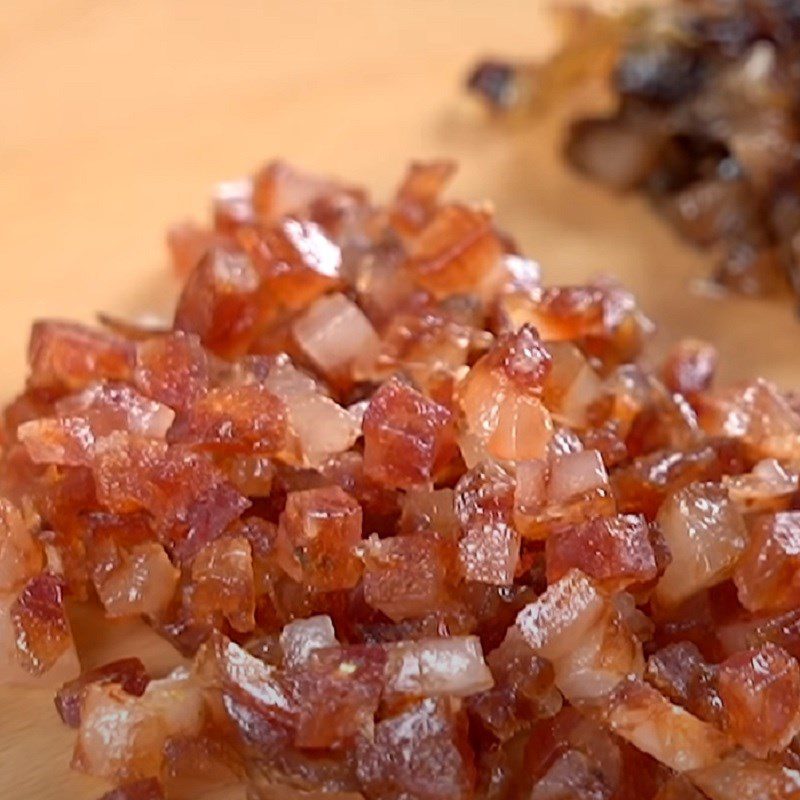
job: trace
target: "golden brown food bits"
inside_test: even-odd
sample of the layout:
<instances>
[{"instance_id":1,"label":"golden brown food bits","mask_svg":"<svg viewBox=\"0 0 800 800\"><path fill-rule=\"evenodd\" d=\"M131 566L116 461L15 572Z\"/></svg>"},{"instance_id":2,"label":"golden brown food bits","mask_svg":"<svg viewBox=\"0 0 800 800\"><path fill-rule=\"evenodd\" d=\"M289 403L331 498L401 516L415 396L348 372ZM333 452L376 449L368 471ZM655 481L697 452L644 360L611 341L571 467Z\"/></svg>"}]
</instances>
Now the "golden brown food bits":
<instances>
[{"instance_id":1,"label":"golden brown food bits","mask_svg":"<svg viewBox=\"0 0 800 800\"><path fill-rule=\"evenodd\" d=\"M56 688L58 713L77 730L73 767L118 784L108 800L148 800L194 796L210 787L243 782L253 800L523 800L744 800L796 800L800 629L797 584L800 419L796 399L763 380L736 387L714 387L715 352L708 345L683 340L656 371L640 356L650 327L628 292L606 281L583 287L542 287L538 268L497 231L490 209L440 201L452 167L443 161L414 165L390 203L381 207L359 189L275 162L250 179L221 185L212 199L212 224L172 235L174 257L188 273L172 327L107 321L104 330L47 320L33 329L28 387L4 411L0 436L0 683ZM134 656L80 674L69 618L76 603L94 603L109 620L140 618L193 662L153 679Z\"/></svg>"}]
</instances>

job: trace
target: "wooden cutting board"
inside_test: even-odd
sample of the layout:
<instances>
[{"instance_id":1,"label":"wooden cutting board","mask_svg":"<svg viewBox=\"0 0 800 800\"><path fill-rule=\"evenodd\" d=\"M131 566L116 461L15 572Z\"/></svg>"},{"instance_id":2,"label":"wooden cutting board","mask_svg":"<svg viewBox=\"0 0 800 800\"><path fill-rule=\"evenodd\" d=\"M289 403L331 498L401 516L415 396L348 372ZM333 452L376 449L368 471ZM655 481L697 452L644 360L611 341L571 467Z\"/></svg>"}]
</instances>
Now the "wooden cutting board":
<instances>
[{"instance_id":1,"label":"wooden cutting board","mask_svg":"<svg viewBox=\"0 0 800 800\"><path fill-rule=\"evenodd\" d=\"M490 122L460 91L465 71L477 55L521 56L545 53L555 37L538 0L239 0L227 4L210 0L5 0L0 18L0 333L0 392L7 399L22 385L27 330L34 317L55 315L89 320L98 309L121 314L169 310L177 288L164 265L163 230L170 221L203 215L213 182L243 174L275 155L365 184L379 197L388 194L410 158L453 156L463 165L452 192L467 199L493 199L500 221L543 266L549 282L575 282L602 272L615 275L634 289L665 335L693 335L716 341L722 353L726 378L765 374L790 386L800 378L796 355L800 329L790 304L737 299L708 300L688 292L689 281L706 270L705 258L687 250L637 199L617 199L569 174L558 160L558 121L530 125ZM61 726L53 711L51 693L0 690L0 797L4 800L91 800L104 792L103 783L68 772L72 733ZM169 648L137 624L110 626L81 611L75 625L85 667L124 655L139 654L159 673L176 661ZM230 790L216 797L240 797Z\"/></svg>"}]
</instances>

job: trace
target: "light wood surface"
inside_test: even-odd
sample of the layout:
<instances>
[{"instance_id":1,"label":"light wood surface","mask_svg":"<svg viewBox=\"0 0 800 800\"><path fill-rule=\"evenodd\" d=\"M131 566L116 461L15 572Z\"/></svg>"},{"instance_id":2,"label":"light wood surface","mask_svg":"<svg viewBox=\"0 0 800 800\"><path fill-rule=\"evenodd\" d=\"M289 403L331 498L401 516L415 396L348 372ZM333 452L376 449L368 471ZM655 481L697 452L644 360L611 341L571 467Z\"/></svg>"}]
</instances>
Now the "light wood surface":
<instances>
[{"instance_id":1,"label":"light wood surface","mask_svg":"<svg viewBox=\"0 0 800 800\"><path fill-rule=\"evenodd\" d=\"M704 258L683 248L637 199L617 200L565 171L557 158L558 124L512 125L488 121L460 92L464 72L477 54L543 54L552 44L554 34L538 0L317 0L234 0L4 0L0 14L0 296L0 393L7 399L23 381L26 332L34 317L52 315L89 319L98 310L126 313L169 310L176 288L164 265L163 230L170 221L202 214L213 182L242 174L274 155L367 184L378 196L387 194L410 157L453 156L463 164L452 191L469 199L492 198L500 220L543 265L549 282L574 282L604 271L630 284L666 336L691 335L711 339L721 347L726 378L762 373L791 386L799 377L796 354L800 331L790 304L730 299L709 302L687 291L689 280L707 268ZM102 795L103 784L68 772L72 735L55 718L50 694L0 690L0 797L4 800L82 800ZM175 661L169 649L137 625L98 628L82 616L76 625L85 667L126 654L140 654L158 672Z\"/></svg>"}]
</instances>

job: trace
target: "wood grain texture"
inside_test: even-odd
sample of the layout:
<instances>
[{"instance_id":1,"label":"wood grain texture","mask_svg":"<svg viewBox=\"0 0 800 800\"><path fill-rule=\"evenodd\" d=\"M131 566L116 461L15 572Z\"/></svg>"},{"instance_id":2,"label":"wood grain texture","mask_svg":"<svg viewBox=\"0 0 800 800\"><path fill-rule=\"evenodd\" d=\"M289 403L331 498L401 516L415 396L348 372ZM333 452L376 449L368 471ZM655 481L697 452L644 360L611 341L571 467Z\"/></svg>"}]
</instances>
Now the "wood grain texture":
<instances>
[{"instance_id":1,"label":"wood grain texture","mask_svg":"<svg viewBox=\"0 0 800 800\"><path fill-rule=\"evenodd\" d=\"M460 92L464 72L477 54L542 54L553 42L553 31L538 0L235 0L5 0L0 18L0 330L0 390L7 399L22 382L26 333L33 318L50 314L89 320L97 309L125 313L169 310L176 288L164 266L163 229L169 221L205 214L205 199L214 181L242 174L276 154L303 165L365 183L379 196L387 194L410 157L452 156L463 164L452 191L462 197L494 200L499 219L542 264L550 282L572 282L606 271L629 283L666 335L694 335L714 340L722 350L726 378L763 373L790 385L798 379L797 344L800 331L790 305L733 299L709 302L687 292L688 280L707 269L703 257L689 251L636 199L617 200L568 173L558 161L559 124L511 125L488 121ZM101 795L103 784L68 772L72 734L57 723L49 693L0 692L0 797L4 800L83 800ZM175 662L171 650L137 625L97 628L97 618L83 613L75 623L86 667L115 656L139 654L158 672Z\"/></svg>"}]
</instances>

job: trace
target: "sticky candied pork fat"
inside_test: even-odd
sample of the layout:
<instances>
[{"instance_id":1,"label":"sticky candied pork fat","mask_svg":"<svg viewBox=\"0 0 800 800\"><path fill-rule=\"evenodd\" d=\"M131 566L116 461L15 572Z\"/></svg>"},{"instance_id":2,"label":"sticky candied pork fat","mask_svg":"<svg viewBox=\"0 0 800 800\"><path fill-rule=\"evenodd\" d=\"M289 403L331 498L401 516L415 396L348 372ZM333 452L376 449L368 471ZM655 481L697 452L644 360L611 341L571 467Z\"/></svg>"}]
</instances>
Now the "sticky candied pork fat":
<instances>
[{"instance_id":1,"label":"sticky candied pork fat","mask_svg":"<svg viewBox=\"0 0 800 800\"><path fill-rule=\"evenodd\" d=\"M539 271L496 226L489 207L452 203L442 195L452 163L413 163L395 196L380 206L362 190L276 163L217 190L210 226L184 225L170 234L170 250L184 284L172 324L152 326L103 317L99 328L47 319L32 328L27 385L3 412L0 432L0 682L56 689L56 710L76 734L72 767L115 784L107 798L138 800L188 797L215 785L243 784L253 800L555 800L683 800L799 797L800 612L797 592L800 422L794 399L762 380L728 388L714 385L716 352L707 342L679 341L655 369L641 357L651 326L624 288L605 280L583 287L543 287ZM111 620L142 620L189 660L167 676L151 674L135 654L81 672L70 618L86 602Z\"/></svg>"},{"instance_id":2,"label":"sticky candied pork fat","mask_svg":"<svg viewBox=\"0 0 800 800\"><path fill-rule=\"evenodd\" d=\"M279 523L277 545L277 558L282 569L298 582L318 590L351 589L359 580L362 566L355 550L361 540L362 512L358 502L337 486L288 493L286 500L286 506Z\"/></svg>"}]
</instances>

